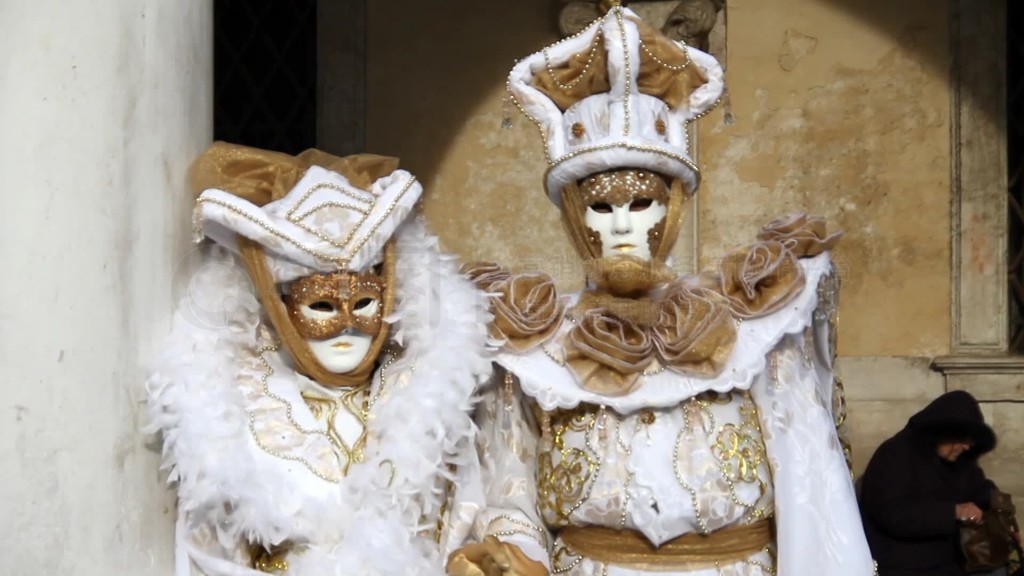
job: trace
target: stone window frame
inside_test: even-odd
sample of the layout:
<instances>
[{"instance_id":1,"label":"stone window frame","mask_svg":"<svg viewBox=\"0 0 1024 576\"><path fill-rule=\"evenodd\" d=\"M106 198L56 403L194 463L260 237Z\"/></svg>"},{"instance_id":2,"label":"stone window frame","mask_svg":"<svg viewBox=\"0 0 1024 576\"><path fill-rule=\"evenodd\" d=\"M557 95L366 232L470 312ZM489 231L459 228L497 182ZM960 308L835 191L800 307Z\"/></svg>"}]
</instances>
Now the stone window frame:
<instances>
[{"instance_id":1,"label":"stone window frame","mask_svg":"<svg viewBox=\"0 0 1024 576\"><path fill-rule=\"evenodd\" d=\"M1009 352L1009 300L1007 276L1007 241L1008 237L1006 119L1006 0L953 0L950 5L951 81L951 279L952 296L951 317L951 355L934 359L932 367L945 375L947 389L966 389L981 400L1016 400L1024 386L1024 357Z\"/></svg>"}]
</instances>

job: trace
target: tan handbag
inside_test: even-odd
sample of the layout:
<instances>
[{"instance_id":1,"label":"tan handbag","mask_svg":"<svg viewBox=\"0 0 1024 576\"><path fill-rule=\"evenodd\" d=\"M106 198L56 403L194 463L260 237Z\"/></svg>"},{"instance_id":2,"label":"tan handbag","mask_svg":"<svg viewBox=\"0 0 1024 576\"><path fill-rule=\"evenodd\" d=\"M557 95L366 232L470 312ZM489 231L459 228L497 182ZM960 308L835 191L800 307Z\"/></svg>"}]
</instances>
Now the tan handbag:
<instances>
[{"instance_id":1,"label":"tan handbag","mask_svg":"<svg viewBox=\"0 0 1024 576\"><path fill-rule=\"evenodd\" d=\"M960 537L965 563L965 570L969 573L990 571L1007 566L1016 545L1014 534L1019 531L1015 515L1015 508L1010 495L992 488L990 510L983 516L983 523L979 525L963 525L960 529Z\"/></svg>"}]
</instances>

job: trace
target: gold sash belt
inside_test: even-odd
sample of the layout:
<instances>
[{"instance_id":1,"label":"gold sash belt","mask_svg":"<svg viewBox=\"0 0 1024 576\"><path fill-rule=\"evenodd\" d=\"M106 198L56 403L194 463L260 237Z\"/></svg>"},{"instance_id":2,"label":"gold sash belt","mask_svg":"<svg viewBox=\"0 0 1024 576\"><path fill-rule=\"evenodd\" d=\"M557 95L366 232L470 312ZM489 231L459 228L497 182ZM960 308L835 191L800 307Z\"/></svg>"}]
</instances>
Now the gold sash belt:
<instances>
[{"instance_id":1,"label":"gold sash belt","mask_svg":"<svg viewBox=\"0 0 1024 576\"><path fill-rule=\"evenodd\" d=\"M711 567L717 564L739 561L758 551L762 550L773 542L773 523L769 518L750 524L727 527L707 534L693 533L685 534L656 547L641 533L630 530L618 530L597 526L576 527L571 525L560 530L559 535L563 543L572 551L580 555L605 563L650 570L685 570Z\"/></svg>"}]
</instances>

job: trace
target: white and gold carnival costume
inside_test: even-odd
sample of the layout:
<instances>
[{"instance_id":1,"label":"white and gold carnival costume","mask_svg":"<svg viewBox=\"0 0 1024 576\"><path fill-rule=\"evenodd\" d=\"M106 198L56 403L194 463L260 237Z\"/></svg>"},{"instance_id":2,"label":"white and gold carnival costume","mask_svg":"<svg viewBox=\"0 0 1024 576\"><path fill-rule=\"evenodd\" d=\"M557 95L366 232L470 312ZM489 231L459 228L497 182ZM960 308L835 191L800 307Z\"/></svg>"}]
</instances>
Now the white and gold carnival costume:
<instances>
[{"instance_id":1,"label":"white and gold carnival costume","mask_svg":"<svg viewBox=\"0 0 1024 576\"><path fill-rule=\"evenodd\" d=\"M160 364L148 384L152 429L163 433L165 467L178 488L177 575L250 576L267 573L309 576L353 574L398 575L444 574L440 524L452 469L462 464L460 448L470 446L474 428L468 412L473 390L492 370L485 354L488 316L486 298L458 272L454 259L439 252L436 240L418 219L408 217L422 189L412 176L381 157L332 157L298 158L218 143L197 162L201 193L196 206L197 231L222 245L204 260L188 287ZM346 339L353 325L375 335L358 367L331 370L331 355L310 354L311 347L330 341L338 358L360 341ZM333 303L341 313L331 321L322 311ZM296 317L303 299L312 306ZM263 306L253 296L255 282Z\"/></svg>"},{"instance_id":2,"label":"white and gold carnival costume","mask_svg":"<svg viewBox=\"0 0 1024 576\"><path fill-rule=\"evenodd\" d=\"M798 214L778 219L761 230L757 242L728 254L715 270L678 278L664 265L676 235L686 194L696 191L699 174L688 153L687 124L714 106L723 89L721 68L710 55L674 43L642 23L630 10L616 6L581 33L521 61L512 71L508 85L514 102L540 129L550 164L544 182L588 268L588 290L564 298L557 295L550 277L536 273L511 274L497 265L475 265L467 271L492 297L492 336L504 342L494 379L479 409L479 467L465 470L457 508L476 513L472 542L452 555L448 569L459 574L691 575L869 576L874 565L863 534L850 474L833 417L834 320L838 283L828 252L839 236L826 234L823 220Z\"/></svg>"}]
</instances>

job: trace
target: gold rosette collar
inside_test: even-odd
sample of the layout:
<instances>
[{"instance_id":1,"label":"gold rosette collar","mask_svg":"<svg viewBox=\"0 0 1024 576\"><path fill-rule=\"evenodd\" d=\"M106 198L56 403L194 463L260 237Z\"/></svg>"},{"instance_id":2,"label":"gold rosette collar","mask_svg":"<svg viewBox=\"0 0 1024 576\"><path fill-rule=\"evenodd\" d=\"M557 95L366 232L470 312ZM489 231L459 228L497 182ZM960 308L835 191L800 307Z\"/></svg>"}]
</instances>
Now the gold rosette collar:
<instances>
[{"instance_id":1,"label":"gold rosette collar","mask_svg":"<svg viewBox=\"0 0 1024 576\"><path fill-rule=\"evenodd\" d=\"M776 218L764 226L758 235L759 240L780 242L798 257L812 257L833 248L842 235L841 230L828 235L825 218L818 216L808 215L803 212L796 212Z\"/></svg>"},{"instance_id":2,"label":"gold rosette collar","mask_svg":"<svg viewBox=\"0 0 1024 576\"><path fill-rule=\"evenodd\" d=\"M491 309L495 319L491 327L491 337L507 340L506 346L517 352L523 352L533 348L547 340L557 329L563 319L565 304L558 296L553 280L550 276L540 273L524 273L491 282L487 290L494 293L491 299Z\"/></svg>"},{"instance_id":3,"label":"gold rosette collar","mask_svg":"<svg viewBox=\"0 0 1024 576\"><path fill-rule=\"evenodd\" d=\"M652 338L661 362L673 371L706 377L715 376L721 372L730 355L737 338L735 324L726 297L706 288L677 285L667 296L660 308L659 320L652 330Z\"/></svg>"},{"instance_id":4,"label":"gold rosette collar","mask_svg":"<svg viewBox=\"0 0 1024 576\"><path fill-rule=\"evenodd\" d=\"M630 393L639 386L641 373L652 361L653 343L647 332L630 321L603 314L598 309L584 315L573 329L568 332L563 343L563 350L566 364L574 373L583 388L606 396L620 396Z\"/></svg>"},{"instance_id":5,"label":"gold rosette collar","mask_svg":"<svg viewBox=\"0 0 1024 576\"><path fill-rule=\"evenodd\" d=\"M767 315L778 310L792 299L803 289L806 280L803 271L795 255L778 241L768 241L753 244L736 250L726 255L721 262L719 269L722 293L729 301L732 312L736 317L746 319Z\"/></svg>"},{"instance_id":6,"label":"gold rosette collar","mask_svg":"<svg viewBox=\"0 0 1024 576\"><path fill-rule=\"evenodd\" d=\"M477 287L486 292L490 290L491 286L496 282L508 279L511 275L505 268L495 262L489 261L483 261L464 264L460 269L460 272L468 277Z\"/></svg>"}]
</instances>

